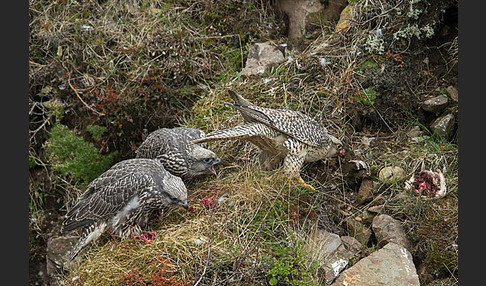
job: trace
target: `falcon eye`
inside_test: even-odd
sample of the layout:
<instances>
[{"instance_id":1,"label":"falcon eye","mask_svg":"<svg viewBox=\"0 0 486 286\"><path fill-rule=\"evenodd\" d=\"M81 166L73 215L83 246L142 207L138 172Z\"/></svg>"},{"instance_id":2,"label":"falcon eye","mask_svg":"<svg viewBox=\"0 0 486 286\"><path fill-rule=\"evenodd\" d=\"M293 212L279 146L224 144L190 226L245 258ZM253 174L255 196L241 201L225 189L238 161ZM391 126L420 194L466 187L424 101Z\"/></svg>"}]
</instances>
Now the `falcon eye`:
<instances>
[{"instance_id":1,"label":"falcon eye","mask_svg":"<svg viewBox=\"0 0 486 286\"><path fill-rule=\"evenodd\" d=\"M212 163L213 159L211 158L204 158L203 161L205 163L209 163L207 164Z\"/></svg>"}]
</instances>

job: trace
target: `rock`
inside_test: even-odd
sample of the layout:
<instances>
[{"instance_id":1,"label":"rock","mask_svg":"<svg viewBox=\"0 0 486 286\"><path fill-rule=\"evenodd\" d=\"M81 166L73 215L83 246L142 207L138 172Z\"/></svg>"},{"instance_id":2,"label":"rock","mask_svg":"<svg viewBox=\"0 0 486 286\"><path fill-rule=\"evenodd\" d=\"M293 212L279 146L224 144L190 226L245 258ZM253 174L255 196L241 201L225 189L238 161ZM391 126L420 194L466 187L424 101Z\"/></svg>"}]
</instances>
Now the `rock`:
<instances>
[{"instance_id":1,"label":"rock","mask_svg":"<svg viewBox=\"0 0 486 286\"><path fill-rule=\"evenodd\" d=\"M377 214L369 211L366 209L362 211L361 218L363 223L367 225L371 225L371 223L374 218Z\"/></svg>"},{"instance_id":2,"label":"rock","mask_svg":"<svg viewBox=\"0 0 486 286\"><path fill-rule=\"evenodd\" d=\"M342 239L336 234L330 233L321 229L316 229L308 239L308 252L312 254L311 259L318 262L319 266L318 273L325 277L326 283L325 285L329 285L349 263L349 260L354 258L361 252L361 244L355 239L349 236Z\"/></svg>"},{"instance_id":3,"label":"rock","mask_svg":"<svg viewBox=\"0 0 486 286\"><path fill-rule=\"evenodd\" d=\"M405 232L399 221L386 214L382 214L375 217L372 222L372 229L377 240L379 245L383 246L391 242L396 243L406 248L407 250L412 251L412 243L407 237Z\"/></svg>"},{"instance_id":4,"label":"rock","mask_svg":"<svg viewBox=\"0 0 486 286\"><path fill-rule=\"evenodd\" d=\"M420 127L415 125L405 134L412 139L423 135L424 134L424 130L423 132Z\"/></svg>"},{"instance_id":5,"label":"rock","mask_svg":"<svg viewBox=\"0 0 486 286\"><path fill-rule=\"evenodd\" d=\"M368 168L368 166L364 161L360 160L349 160L350 168L352 170L356 171L367 170Z\"/></svg>"},{"instance_id":6,"label":"rock","mask_svg":"<svg viewBox=\"0 0 486 286\"><path fill-rule=\"evenodd\" d=\"M358 240L351 236L341 236L341 240L346 249L347 249L353 253L356 254L360 253L362 250L362 245Z\"/></svg>"},{"instance_id":7,"label":"rock","mask_svg":"<svg viewBox=\"0 0 486 286\"><path fill-rule=\"evenodd\" d=\"M372 198L373 182L372 180L368 179L363 179L361 183L358 191L356 200L353 206L357 206Z\"/></svg>"},{"instance_id":8,"label":"rock","mask_svg":"<svg viewBox=\"0 0 486 286\"><path fill-rule=\"evenodd\" d=\"M383 182L384 183L391 183L389 184L395 183L404 179L405 177L405 172L402 167L396 166L389 166L382 168L379 173L378 176L379 181Z\"/></svg>"},{"instance_id":9,"label":"rock","mask_svg":"<svg viewBox=\"0 0 486 286\"><path fill-rule=\"evenodd\" d=\"M302 48L301 42L308 33L316 29L323 24L322 21L331 22L337 21L340 17L341 11L347 6L347 0L337 0L325 2L328 4L323 4L323 1L315 0L279 0L278 4L281 10L287 15L289 20L288 27L288 35L289 41L299 48Z\"/></svg>"},{"instance_id":10,"label":"rock","mask_svg":"<svg viewBox=\"0 0 486 286\"><path fill-rule=\"evenodd\" d=\"M362 245L366 245L368 242L372 233L369 226L366 226L362 221L358 221L351 217L347 217L345 220L346 228L348 235L355 238Z\"/></svg>"},{"instance_id":11,"label":"rock","mask_svg":"<svg viewBox=\"0 0 486 286\"><path fill-rule=\"evenodd\" d=\"M420 284L416 269L409 251L401 245L394 243L388 243L383 248L376 251L364 258L348 269L341 273L330 286L374 286L378 285L397 286L419 286Z\"/></svg>"},{"instance_id":12,"label":"rock","mask_svg":"<svg viewBox=\"0 0 486 286\"><path fill-rule=\"evenodd\" d=\"M455 87L451 86L448 86L446 90L447 94L451 97L451 99L457 103L458 101L458 91Z\"/></svg>"},{"instance_id":13,"label":"rock","mask_svg":"<svg viewBox=\"0 0 486 286\"><path fill-rule=\"evenodd\" d=\"M350 23L352 18L352 12L353 8L351 5L347 5L341 12L339 20L337 24L336 23L335 31L338 32L342 30L346 30L350 27Z\"/></svg>"},{"instance_id":14,"label":"rock","mask_svg":"<svg viewBox=\"0 0 486 286\"><path fill-rule=\"evenodd\" d=\"M436 113L444 110L447 106L449 102L447 97L443 96L444 95L440 95L433 98L424 101L421 106L423 110L433 113Z\"/></svg>"},{"instance_id":15,"label":"rock","mask_svg":"<svg viewBox=\"0 0 486 286\"><path fill-rule=\"evenodd\" d=\"M385 207L382 205L378 205L376 206L372 206L367 209L368 212L374 213L376 214L381 212L381 210Z\"/></svg>"},{"instance_id":16,"label":"rock","mask_svg":"<svg viewBox=\"0 0 486 286\"><path fill-rule=\"evenodd\" d=\"M372 206L362 211L361 216L362 222L366 225L371 225L372 222L375 217L380 213L384 206L383 205L380 205L376 206Z\"/></svg>"},{"instance_id":17,"label":"rock","mask_svg":"<svg viewBox=\"0 0 486 286\"><path fill-rule=\"evenodd\" d=\"M60 237L52 237L48 239L47 244L46 254L47 270L47 274L51 282L56 281L56 276L58 273L62 273L63 269L69 268L71 263L70 257L70 252L72 248L76 243L79 237L75 236L68 236L66 237L62 236ZM50 283L54 286L56 284Z\"/></svg>"},{"instance_id":18,"label":"rock","mask_svg":"<svg viewBox=\"0 0 486 286\"><path fill-rule=\"evenodd\" d=\"M448 113L446 114L441 116L436 119L430 124L430 128L433 133L438 135L443 138L448 139L453 128L455 123L455 118L453 114L452 113Z\"/></svg>"},{"instance_id":19,"label":"rock","mask_svg":"<svg viewBox=\"0 0 486 286\"><path fill-rule=\"evenodd\" d=\"M270 42L265 42L263 43L253 43L250 45L248 57L245 66L240 73L241 76L246 76L262 74L269 71L273 67L277 66L277 65L285 60L283 53L273 44Z\"/></svg>"},{"instance_id":20,"label":"rock","mask_svg":"<svg viewBox=\"0 0 486 286\"><path fill-rule=\"evenodd\" d=\"M430 136L425 135L425 132L418 126L413 126L406 134L410 139L410 141L414 143L418 143L423 141Z\"/></svg>"},{"instance_id":21,"label":"rock","mask_svg":"<svg viewBox=\"0 0 486 286\"><path fill-rule=\"evenodd\" d=\"M323 9L323 5L317 0L279 0L279 5L281 9L288 17L289 21L288 34L288 38L291 43L296 44L303 38L306 33L306 26L307 16L312 13L317 13Z\"/></svg>"}]
</instances>

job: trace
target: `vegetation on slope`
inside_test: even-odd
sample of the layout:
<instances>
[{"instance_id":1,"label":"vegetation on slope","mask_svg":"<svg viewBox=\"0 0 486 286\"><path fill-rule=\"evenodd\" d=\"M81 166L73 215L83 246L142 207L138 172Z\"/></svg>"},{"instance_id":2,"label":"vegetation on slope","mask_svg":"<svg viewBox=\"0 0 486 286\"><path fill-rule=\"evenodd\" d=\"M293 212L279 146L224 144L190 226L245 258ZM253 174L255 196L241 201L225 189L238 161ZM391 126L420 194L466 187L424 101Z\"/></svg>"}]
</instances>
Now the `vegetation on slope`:
<instances>
[{"instance_id":1,"label":"vegetation on slope","mask_svg":"<svg viewBox=\"0 0 486 286\"><path fill-rule=\"evenodd\" d=\"M279 170L268 173L259 166L256 146L238 141L214 142L209 145L224 162L217 166L218 178L204 177L188 186L194 213L174 208L149 227L158 233L154 242L147 244L137 240L120 240L106 235L60 278L61 283L69 285L187 285L198 282L205 285L227 283L286 285L307 285L318 280L316 262L307 259L304 245L307 233L317 226L345 236L344 219L359 216L372 206L383 205L382 212L401 220L417 246L414 257L424 270L421 279L424 283L446 276L457 283L457 140L455 134L444 139L432 134L421 142L413 142L404 134L415 124L426 130L431 116L417 108L426 95L444 94L447 85L457 85L457 47L451 34L444 36L448 12L458 1L349 1L355 8L354 23L346 32L334 33L334 23L323 22L306 40L308 44L302 52L287 51L291 57L265 75L243 78L238 73L244 65L251 42L273 40L279 44L285 43L285 16L275 8L275 1L167 1L145 0L134 6L132 1L30 1L29 81L30 123L29 127L30 215L30 257L32 264L45 261L45 245L48 238L58 235L62 217L91 179L117 161L134 157L134 151L148 133L158 128L184 125L199 128L207 132L239 124L243 121L236 111L214 100L230 100L225 90L232 89L259 106L299 110L315 118L345 142L349 159L365 160L369 167L367 178L376 179L379 169L388 165L399 165L410 175L421 169L441 169L446 175L448 194L443 200L424 199L404 191L402 182L381 185L373 190L373 198L360 205L354 204L362 177L346 174L343 161L318 162L306 165L303 178L317 188L313 191L289 183ZM376 248L373 238L364 248L363 256ZM68 152L55 144L57 139L64 146L79 146ZM211 208L206 207L208 198L216 201Z\"/></svg>"}]
</instances>

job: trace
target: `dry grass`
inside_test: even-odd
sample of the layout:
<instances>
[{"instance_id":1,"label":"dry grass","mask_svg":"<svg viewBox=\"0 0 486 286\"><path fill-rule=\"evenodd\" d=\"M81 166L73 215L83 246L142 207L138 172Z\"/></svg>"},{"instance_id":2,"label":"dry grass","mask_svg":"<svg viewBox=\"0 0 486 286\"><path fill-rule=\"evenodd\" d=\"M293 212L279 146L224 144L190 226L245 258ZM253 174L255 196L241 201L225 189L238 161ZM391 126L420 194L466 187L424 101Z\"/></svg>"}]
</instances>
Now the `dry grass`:
<instances>
[{"instance_id":1,"label":"dry grass","mask_svg":"<svg viewBox=\"0 0 486 286\"><path fill-rule=\"evenodd\" d=\"M317 203L304 201L307 191L291 184L279 173L269 174L254 171L260 166L250 165L227 174L221 179L199 183L191 192L189 201L195 212L187 212L181 209L176 209L169 212L157 222L152 225L152 230L157 232L156 240L148 245L138 240L106 240L96 246L76 265L64 281L68 281L77 276L83 285L113 285L134 269L150 274L160 268L161 262L157 262L160 256L170 262L171 275L176 277L178 281L196 281L201 279L205 285L224 283L230 280L245 283L262 283L266 279L262 271L267 267L264 263L270 263L270 246L276 243L288 246L288 240L294 236L301 239L297 233L312 226L317 220L310 217L295 220L295 207L300 207L311 211ZM216 200L221 199L212 209L207 209L199 200L216 194Z\"/></svg>"}]
</instances>

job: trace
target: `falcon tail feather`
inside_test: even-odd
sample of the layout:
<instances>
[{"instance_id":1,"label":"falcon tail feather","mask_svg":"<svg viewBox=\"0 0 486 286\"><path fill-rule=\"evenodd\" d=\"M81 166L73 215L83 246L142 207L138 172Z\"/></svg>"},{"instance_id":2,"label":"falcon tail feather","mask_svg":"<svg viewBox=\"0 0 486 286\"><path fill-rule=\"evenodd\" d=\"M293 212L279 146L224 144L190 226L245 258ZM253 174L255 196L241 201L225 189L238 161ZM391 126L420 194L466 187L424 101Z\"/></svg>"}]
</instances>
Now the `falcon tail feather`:
<instances>
[{"instance_id":1,"label":"falcon tail feather","mask_svg":"<svg viewBox=\"0 0 486 286\"><path fill-rule=\"evenodd\" d=\"M106 229L107 223L103 223L98 225L93 224L83 230L80 237L75 245L71 251L71 254L70 259L73 260L79 253L82 249L92 241L96 241L104 232Z\"/></svg>"},{"instance_id":2,"label":"falcon tail feather","mask_svg":"<svg viewBox=\"0 0 486 286\"><path fill-rule=\"evenodd\" d=\"M231 90L228 90L228 92L232 98L235 104L236 105L245 106L249 106L253 105L251 102L244 98L240 95Z\"/></svg>"},{"instance_id":3,"label":"falcon tail feather","mask_svg":"<svg viewBox=\"0 0 486 286\"><path fill-rule=\"evenodd\" d=\"M214 99L214 100L237 109L243 117L246 123L247 122L261 122L269 126L274 126L273 122L267 115L262 112L252 108L252 105L240 105L238 101L235 104L227 102L222 101L217 99Z\"/></svg>"},{"instance_id":4,"label":"falcon tail feather","mask_svg":"<svg viewBox=\"0 0 486 286\"><path fill-rule=\"evenodd\" d=\"M69 220L64 223L61 230L61 233L65 234L66 233L74 230L80 228L84 227L93 223L94 221L95 220L86 219L80 220L76 220L72 219L74 220Z\"/></svg>"},{"instance_id":5,"label":"falcon tail feather","mask_svg":"<svg viewBox=\"0 0 486 286\"><path fill-rule=\"evenodd\" d=\"M211 132L205 137L191 141L192 144L196 144L206 142L211 142L219 140L230 139L245 139L257 135L259 128L263 128L261 123L250 123L246 124L213 132Z\"/></svg>"}]
</instances>

